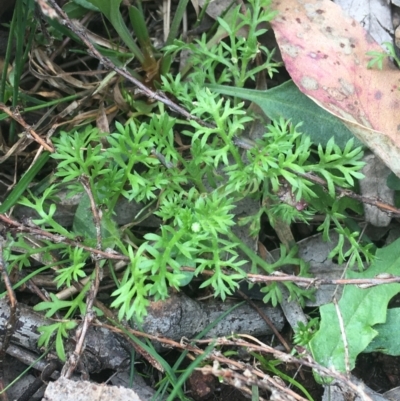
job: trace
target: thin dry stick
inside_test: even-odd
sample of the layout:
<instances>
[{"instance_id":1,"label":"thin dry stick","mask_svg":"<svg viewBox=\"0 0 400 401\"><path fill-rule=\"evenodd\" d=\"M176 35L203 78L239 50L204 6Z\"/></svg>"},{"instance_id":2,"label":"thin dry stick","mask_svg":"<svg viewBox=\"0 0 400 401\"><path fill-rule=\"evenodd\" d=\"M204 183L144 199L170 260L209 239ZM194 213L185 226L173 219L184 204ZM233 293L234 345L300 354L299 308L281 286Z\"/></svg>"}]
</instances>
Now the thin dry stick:
<instances>
[{"instance_id":1,"label":"thin dry stick","mask_svg":"<svg viewBox=\"0 0 400 401\"><path fill-rule=\"evenodd\" d=\"M348 197L356 200L362 203L367 204L374 206L387 213L392 213L396 215L400 215L400 209L392 205L386 203L376 198L371 198L360 195L350 190L335 186L335 192L341 197ZM311 173L297 173L298 175L308 179L313 182L325 187L327 187L327 184L325 180Z\"/></svg>"},{"instance_id":2,"label":"thin dry stick","mask_svg":"<svg viewBox=\"0 0 400 401\"><path fill-rule=\"evenodd\" d=\"M60 243L60 242L76 247L80 248L104 258L105 259L119 260L130 261L129 257L118 253L110 253L90 247L86 246L78 241L72 240L67 238L60 235L53 234L46 231L38 228L30 227L24 225L6 216L7 215L0 214L0 220L4 222L8 227L14 227L17 231L26 232L36 235L40 238L41 237L50 240L55 243Z\"/></svg>"},{"instance_id":3,"label":"thin dry stick","mask_svg":"<svg viewBox=\"0 0 400 401\"><path fill-rule=\"evenodd\" d=\"M349 350L347 338L345 330L345 325L344 323L342 314L337 301L336 297L333 298L333 303L335 307L336 313L338 318L341 335L344 346L344 351L345 365L346 373L349 378L350 375L350 367L349 354Z\"/></svg>"},{"instance_id":4,"label":"thin dry stick","mask_svg":"<svg viewBox=\"0 0 400 401\"><path fill-rule=\"evenodd\" d=\"M376 198L365 197L361 195L357 194L350 190L335 186L335 192L341 197L348 197L359 201L365 204L368 204L376 207L385 212L394 214L400 216L400 209L392 205L386 203ZM291 171L298 175L307 179L326 188L328 187L326 180L312 173L300 173L289 169ZM249 150L257 147L256 143L251 140L245 138L239 137L234 139L234 143L239 147L246 150Z\"/></svg>"},{"instance_id":5,"label":"thin dry stick","mask_svg":"<svg viewBox=\"0 0 400 401\"><path fill-rule=\"evenodd\" d=\"M279 276L273 274L269 276L253 274L248 274L248 281L256 283L280 282L291 281L295 282L298 284L304 284L305 287L317 287L321 285L356 285L362 288L368 288L366 286L374 286L383 284L400 283L400 276L389 275L385 277L368 278L360 279L333 279L311 278L283 274ZM195 269L190 268L192 272ZM209 275L208 272L205 274Z\"/></svg>"},{"instance_id":6,"label":"thin dry stick","mask_svg":"<svg viewBox=\"0 0 400 401\"><path fill-rule=\"evenodd\" d=\"M149 98L157 100L163 103L172 110L178 113L187 119L192 120L203 126L210 128L215 128L215 126L204 121L192 115L186 110L169 99L164 95L152 90L135 78L125 69L117 67L109 58L105 57L95 49L86 32L86 28L76 21L72 21L62 9L58 5L55 0L48 0L48 1L54 9L49 9L48 7L42 6L42 2L39 3L42 8L42 12L51 18L57 18L59 22L66 26L79 37L86 46L89 54L98 59L105 67L115 71L118 74L134 84Z\"/></svg>"},{"instance_id":7,"label":"thin dry stick","mask_svg":"<svg viewBox=\"0 0 400 401\"><path fill-rule=\"evenodd\" d=\"M143 356L153 367L163 373L165 370L161 364L149 353L144 349L134 342L123 332L118 332L123 335L126 339L132 346L134 350ZM108 308L101 302L96 299L94 302L95 306L103 312L105 317L111 322L116 322L117 320L112 311ZM122 323L118 323L123 326L126 331L132 332L132 330L126 323L120 322ZM155 335L154 339L158 338ZM122 342L121 344L123 347L124 345ZM108 327L114 327L113 325ZM130 350L126 350L129 352L130 354Z\"/></svg>"},{"instance_id":8,"label":"thin dry stick","mask_svg":"<svg viewBox=\"0 0 400 401\"><path fill-rule=\"evenodd\" d=\"M202 368L197 368L196 370L200 371L204 374L211 374L220 379L221 379L226 383L243 391L244 390L250 397L252 394L251 390L243 385L252 386L254 385L261 388L269 390L274 397L269 399L286 400L291 400L306 401L306 399L283 385L279 383L268 375L264 375L264 378L261 380L251 371L247 367L242 374L229 368L221 368L218 364L214 363L214 367L206 366ZM287 394L290 398L283 398L283 394Z\"/></svg>"},{"instance_id":9,"label":"thin dry stick","mask_svg":"<svg viewBox=\"0 0 400 401\"><path fill-rule=\"evenodd\" d=\"M284 282L289 281L294 282L305 287L318 287L322 285L356 285L362 288L367 288L378 285L396 283L400 283L400 276L386 275L383 277L378 276L374 278L350 279L334 279L312 278L290 275L279 272L276 272L268 276L259 274L247 274L247 281L254 283ZM15 229L21 232L27 232L42 238L48 239L55 243L62 243L83 249L96 255L100 258L114 260L130 261L129 257L117 252L107 252L86 246L78 241L72 240L59 235L53 234L38 228L26 226L0 213L0 221L3 221L7 226ZM195 268L183 266L180 271L195 272ZM202 275L207 276L211 276L216 273L209 271L203 271ZM226 270L223 274L229 274Z\"/></svg>"},{"instance_id":10,"label":"thin dry stick","mask_svg":"<svg viewBox=\"0 0 400 401\"><path fill-rule=\"evenodd\" d=\"M190 340L190 343L203 344L209 344L213 342L217 345L227 345L243 347L249 351L255 351L264 354L271 354L275 358L280 360L285 363L290 363L303 365L311 368L317 371L321 376L335 379L344 384L366 401L372 401L371 397L366 394L363 387L354 383L344 375L338 372L325 367L314 361L310 355L300 358L286 353L264 344L260 344L257 340L258 345L244 340L234 338L230 339L223 337L224 338L212 339ZM182 342L179 343L171 339L159 336L147 334L133 329L126 329L134 336L147 338L150 340L154 340L174 348L186 350L197 355L202 355L205 351L195 346ZM244 370L250 367L242 362L233 360L223 356L219 353L210 353L206 359L215 360L233 367ZM108 324L101 324L101 327L104 327L115 333L125 334L124 330ZM251 369L251 372L263 380L266 375L262 372Z\"/></svg>"},{"instance_id":11,"label":"thin dry stick","mask_svg":"<svg viewBox=\"0 0 400 401\"><path fill-rule=\"evenodd\" d=\"M338 372L322 366L316 362L309 356L302 358L298 358L275 349L264 344L261 346L249 343L240 339L234 339L220 338L216 340L197 340L194 342L207 344L212 341L216 341L216 345L233 345L246 347L246 349L250 351L252 350L263 353L271 353L276 358L286 363L302 364L311 368L318 372L322 376L333 378L343 383L355 393L359 395L364 401L372 401L371 397L365 392L363 387L354 383L344 375Z\"/></svg>"},{"instance_id":12,"label":"thin dry stick","mask_svg":"<svg viewBox=\"0 0 400 401\"><path fill-rule=\"evenodd\" d=\"M291 348L290 347L286 341L276 328L270 319L262 311L246 294L239 290L237 290L237 293L247 301L251 307L257 311L260 316L266 323L271 329L274 334L285 348L287 352L291 352Z\"/></svg>"},{"instance_id":13,"label":"thin dry stick","mask_svg":"<svg viewBox=\"0 0 400 401\"><path fill-rule=\"evenodd\" d=\"M351 369L350 368L349 349L345 327L342 314L338 303L336 295L339 288L339 286L337 285L333 294L332 299L338 319L341 336L343 342L344 348L344 360L346 372L347 376L350 377L350 373ZM351 257L350 257L342 273L341 278L345 277L350 261ZM365 231L366 227L365 225L361 234L357 240L360 241Z\"/></svg>"},{"instance_id":14,"label":"thin dry stick","mask_svg":"<svg viewBox=\"0 0 400 401\"><path fill-rule=\"evenodd\" d=\"M43 148L52 153L54 152L54 148L49 145L33 130L31 126L27 124L23 118L21 116L17 109L13 111L2 103L0 103L0 109L2 110L21 125L25 130L25 131L31 135L34 140L40 144Z\"/></svg>"},{"instance_id":15,"label":"thin dry stick","mask_svg":"<svg viewBox=\"0 0 400 401\"><path fill-rule=\"evenodd\" d=\"M241 297L242 296L250 305L252 307L257 311L260 316L267 324L284 347L288 353L292 352L290 347L284 338L278 331L272 322L268 317L246 294L239 290L237 290L237 291ZM300 375L303 380L304 378L304 373L300 370ZM300 366L299 369L301 368Z\"/></svg>"},{"instance_id":16,"label":"thin dry stick","mask_svg":"<svg viewBox=\"0 0 400 401\"><path fill-rule=\"evenodd\" d=\"M102 277L102 271L98 256L92 253L92 257L95 261L95 270L94 279L92 280L90 289L88 292L86 300L86 311L81 330L78 330L79 336L74 352L69 359L63 370L65 377L69 378L71 377L84 350L84 341L88 330L96 315L93 309L93 305L95 301L99 288ZM102 246L101 226L100 215L94 199L92 189L89 180L85 177L81 177L81 182L89 198L90 202L96 230L97 243L96 245L98 250L101 250Z\"/></svg>"},{"instance_id":17,"label":"thin dry stick","mask_svg":"<svg viewBox=\"0 0 400 401\"><path fill-rule=\"evenodd\" d=\"M234 383L230 383L228 379L231 374L236 370L243 370L243 375L239 374L238 379L240 378L242 384L252 385L253 384L265 389L272 390L276 389L284 393L286 393L299 401L306 401L304 398L295 393L291 390L277 383L270 377L266 374L242 362L225 357L219 352L213 352L208 355L206 359L218 362L218 364L226 364L229 368L222 371L223 377L227 383L234 385ZM204 350L189 344L187 344L182 341L179 343L170 339L146 334L129 328L124 328L134 335L151 339L166 344L171 347L186 350L195 355L200 355L204 354ZM113 326L103 325L113 331L119 333L124 333L124 331ZM213 339L205 340L209 343L216 341ZM191 342L195 340L190 340Z\"/></svg>"}]
</instances>

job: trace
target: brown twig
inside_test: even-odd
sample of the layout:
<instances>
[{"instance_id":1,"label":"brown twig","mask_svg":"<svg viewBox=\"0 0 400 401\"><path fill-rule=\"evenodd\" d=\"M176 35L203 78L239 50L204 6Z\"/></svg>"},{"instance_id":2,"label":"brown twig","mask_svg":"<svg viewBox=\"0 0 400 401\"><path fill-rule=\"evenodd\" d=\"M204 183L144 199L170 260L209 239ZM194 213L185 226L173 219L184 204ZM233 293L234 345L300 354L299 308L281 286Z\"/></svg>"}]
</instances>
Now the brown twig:
<instances>
[{"instance_id":1,"label":"brown twig","mask_svg":"<svg viewBox=\"0 0 400 401\"><path fill-rule=\"evenodd\" d=\"M338 319L341 336L343 342L344 350L344 358L346 373L347 377L350 377L350 373L351 371L350 366L349 347L347 339L347 337L345 329L345 324L343 320L342 312L341 311L337 300L334 296L332 302L333 302Z\"/></svg>"},{"instance_id":2,"label":"brown twig","mask_svg":"<svg viewBox=\"0 0 400 401\"><path fill-rule=\"evenodd\" d=\"M49 240L55 243L62 243L66 244L83 249L105 259L115 260L119 260L130 261L129 257L118 253L111 253L100 250L90 247L86 246L78 241L69 239L60 235L53 234L41 229L33 227L29 227L22 224L10 218L3 214L0 214L0 220L4 222L7 226L12 227L16 229L21 232L27 232Z\"/></svg>"},{"instance_id":3,"label":"brown twig","mask_svg":"<svg viewBox=\"0 0 400 401\"><path fill-rule=\"evenodd\" d=\"M76 21L72 21L62 9L58 5L55 0L48 0L53 9L43 9L42 5L41 5L43 13L51 18L56 18L78 36L88 49L88 53L98 60L107 68L114 71L118 74L138 87L148 98L157 100L163 103L172 110L178 113L187 119L192 120L203 126L210 128L215 128L215 126L204 121L192 115L186 110L172 101L164 95L150 89L139 80L134 77L125 69L117 67L110 59L104 56L98 51L95 49L88 36L85 27Z\"/></svg>"},{"instance_id":4,"label":"brown twig","mask_svg":"<svg viewBox=\"0 0 400 401\"><path fill-rule=\"evenodd\" d=\"M335 186L335 192L341 197L348 197L356 200L362 203L371 205L376 207L383 211L388 213L392 213L400 216L400 209L392 205L386 203L377 198L371 198L360 195L348 189L340 188L342 187ZM311 173L295 173L309 180L326 188L328 183L323 179Z\"/></svg>"},{"instance_id":5,"label":"brown twig","mask_svg":"<svg viewBox=\"0 0 400 401\"><path fill-rule=\"evenodd\" d=\"M275 326L265 313L257 306L255 302L254 302L244 293L240 290L237 290L237 293L246 300L253 309L255 309L260 316L266 323L270 328L274 334L278 339L284 347L289 354L291 350L291 349L289 345L284 338L279 332L276 328ZM305 379L304 374L300 369L300 375L303 380Z\"/></svg>"},{"instance_id":6,"label":"brown twig","mask_svg":"<svg viewBox=\"0 0 400 401\"><path fill-rule=\"evenodd\" d=\"M341 197L348 197L356 200L360 202L374 206L385 212L394 214L400 216L400 209L392 205L386 203L377 198L371 198L360 195L348 189L345 189L335 185L335 192ZM325 188L329 187L326 180L312 173L301 173L288 169L293 173L309 180ZM243 149L248 150L257 147L257 144L253 141L246 138L239 137L234 139L234 144Z\"/></svg>"},{"instance_id":7,"label":"brown twig","mask_svg":"<svg viewBox=\"0 0 400 401\"><path fill-rule=\"evenodd\" d=\"M260 316L266 323L270 328L274 334L285 348L288 353L292 350L286 341L276 328L275 326L269 318L261 310L246 294L239 290L237 290L237 293L247 301L251 307L257 311Z\"/></svg>"},{"instance_id":8,"label":"brown twig","mask_svg":"<svg viewBox=\"0 0 400 401\"><path fill-rule=\"evenodd\" d=\"M283 274L278 276L274 274L268 276L253 274L248 274L248 281L253 282L265 283L272 282L281 282L290 281L295 282L299 285L303 284L304 286L311 287L318 287L321 285L357 285L361 288L366 288L378 285L396 283L400 283L400 276L394 276L390 275L382 277L355 279L334 279L312 278Z\"/></svg>"},{"instance_id":9,"label":"brown twig","mask_svg":"<svg viewBox=\"0 0 400 401\"><path fill-rule=\"evenodd\" d=\"M335 279L313 278L290 275L279 272L270 275L254 274L247 274L246 280L256 283L282 282L291 281L306 287L318 287L322 285L358 285L361 289L383 284L400 283L400 276L387 275L380 277L356 279ZM53 234L37 228L26 226L0 213L0 221L3 221L7 226L16 228L18 231L30 233L48 239L55 243L64 243L72 246L81 248L96 255L100 258L111 260L117 260L130 261L129 257L117 252L107 252L86 246L80 242L69 239L59 235ZM195 268L182 266L180 270L184 271L195 272ZM211 271L203 271L202 275L211 276L215 273ZM226 270L224 274L230 274Z\"/></svg>"},{"instance_id":10,"label":"brown twig","mask_svg":"<svg viewBox=\"0 0 400 401\"><path fill-rule=\"evenodd\" d=\"M216 341L215 345L228 345L245 347L249 351L256 351L262 353L267 353L272 354L274 358L278 359L286 363L300 364L312 368L322 376L328 378L332 377L341 382L351 389L354 393L359 395L364 400L372 401L371 397L364 391L363 387L354 383L344 375L334 370L332 370L321 365L314 361L310 355L300 358L290 355L275 349L264 344L258 345L250 343L241 339L234 339L220 338L216 340L196 340L195 343L203 343L207 344ZM260 376L260 372L256 371L257 376Z\"/></svg>"},{"instance_id":11,"label":"brown twig","mask_svg":"<svg viewBox=\"0 0 400 401\"><path fill-rule=\"evenodd\" d=\"M74 352L69 359L63 370L64 375L67 379L71 377L84 350L84 342L89 328L95 318L96 314L93 307L100 285L102 277L102 270L98 256L93 253L92 258L95 262L94 279L92 279L90 288L86 298L86 311L81 328L82 329L76 331L79 335ZM93 196L92 188L91 188L89 180L85 177L81 177L81 182L89 198L96 231L97 245L96 243L97 250L101 250L102 246L101 225L101 218Z\"/></svg>"},{"instance_id":12,"label":"brown twig","mask_svg":"<svg viewBox=\"0 0 400 401\"><path fill-rule=\"evenodd\" d=\"M133 348L133 349L141 355L156 369L161 372L164 372L165 370L161 364L149 353L144 349L134 342L130 340L130 339L123 331L119 331L129 343ZM101 310L106 318L111 322L117 322L118 320L111 310L108 308L101 302L96 299L95 302L95 306ZM117 323L124 327L127 332L133 330L124 322ZM122 342L121 344L123 347L124 345ZM130 354L130 350L126 350L129 352ZM109 327L114 327L113 325Z\"/></svg>"},{"instance_id":13,"label":"brown twig","mask_svg":"<svg viewBox=\"0 0 400 401\"><path fill-rule=\"evenodd\" d=\"M289 281L294 282L305 287L318 287L322 285L357 285L361 288L367 288L378 285L384 284L399 283L400 281L400 276L396 276L385 274L381 277L378 276L373 278L351 279L332 279L314 278L291 275L280 272L275 272L270 275L254 274L249 273L246 278L249 282L256 283L286 282ZM196 268L188 267L181 267L181 271L187 271L194 272ZM202 275L211 276L215 273L211 271L203 271ZM224 274L229 274L228 272L224 272Z\"/></svg>"},{"instance_id":14,"label":"brown twig","mask_svg":"<svg viewBox=\"0 0 400 401\"><path fill-rule=\"evenodd\" d=\"M196 355L202 355L205 351L193 344L213 344L223 346L227 345L244 348L248 351L254 351L263 354L269 354L285 363L292 363L298 365L303 365L311 368L318 372L321 376L330 378L331 377L343 383L355 393L361 396L363 400L372 401L361 386L354 383L344 375L334 370L324 367L313 360L309 354L303 357L296 357L259 342L256 344L243 340L241 335L236 335L240 338L229 338L224 337L215 339L189 340L190 344L182 342L177 342L168 338L145 333L129 328L128 331L134 336L147 338L164 344L169 347L186 350ZM247 371L251 373L252 380L248 380L249 383L257 385L263 388L267 388L262 383L266 381L269 389L277 388L276 383L272 383L266 379L266 374L242 362L225 357L219 352L211 352L206 358L235 369L241 370L248 375ZM124 330L111 325L104 324L100 325L116 333L124 333ZM292 396L292 391L282 386L280 390L286 393L289 391ZM229 375L232 369L224 370L224 377ZM297 400L303 400L305 399L296 394ZM247 384L245 380L242 384Z\"/></svg>"},{"instance_id":15,"label":"brown twig","mask_svg":"<svg viewBox=\"0 0 400 401\"><path fill-rule=\"evenodd\" d=\"M214 363L227 365L230 368L224 369L224 373L222 376L228 384L236 385L228 380L230 374L237 370L241 370L247 379L241 380L241 385L251 385L253 384L269 390L279 390L280 392L289 394L295 399L299 401L307 401L305 399L288 388L283 386L276 382L268 375L240 361L228 358L224 356L219 352L211 352L206 358L215 362ZM134 330L129 328L128 330L132 335L158 341L167 345L167 346L188 351L193 354L198 356L204 354L204 350L191 344L188 344L182 341L179 343L170 339L157 336L154 336ZM103 325L114 332L123 333L124 331L113 326L107 325ZM224 341L226 339L210 339L208 340L203 340L204 343L210 343L215 342L220 343L220 340ZM250 378L248 372L250 372L251 376ZM269 347L267 348L274 349Z\"/></svg>"},{"instance_id":16,"label":"brown twig","mask_svg":"<svg viewBox=\"0 0 400 401\"><path fill-rule=\"evenodd\" d=\"M25 130L26 132L30 134L35 141L45 149L50 152L52 153L54 152L54 148L46 143L32 128L29 124L27 124L20 114L18 110L16 109L13 111L8 107L2 103L0 103L0 110L2 110L21 125Z\"/></svg>"}]
</instances>

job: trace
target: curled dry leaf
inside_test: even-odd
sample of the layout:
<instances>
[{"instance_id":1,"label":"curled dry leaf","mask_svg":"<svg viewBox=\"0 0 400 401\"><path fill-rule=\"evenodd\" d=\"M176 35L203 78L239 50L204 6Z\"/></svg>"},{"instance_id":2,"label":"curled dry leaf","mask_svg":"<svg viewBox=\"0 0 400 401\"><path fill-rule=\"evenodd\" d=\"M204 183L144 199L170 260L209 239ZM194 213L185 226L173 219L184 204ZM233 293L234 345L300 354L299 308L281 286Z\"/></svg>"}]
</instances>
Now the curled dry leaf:
<instances>
[{"instance_id":1,"label":"curled dry leaf","mask_svg":"<svg viewBox=\"0 0 400 401\"><path fill-rule=\"evenodd\" d=\"M273 0L273 8L279 13L271 23L287 69L299 89L323 108L342 120L354 134L372 150L396 175L400 177L400 95L399 91L400 81L400 73L388 59L384 61L382 70L368 69L367 64L372 58L365 53L372 51L382 51L382 49L358 23L344 14L340 8L329 0Z\"/></svg>"}]
</instances>

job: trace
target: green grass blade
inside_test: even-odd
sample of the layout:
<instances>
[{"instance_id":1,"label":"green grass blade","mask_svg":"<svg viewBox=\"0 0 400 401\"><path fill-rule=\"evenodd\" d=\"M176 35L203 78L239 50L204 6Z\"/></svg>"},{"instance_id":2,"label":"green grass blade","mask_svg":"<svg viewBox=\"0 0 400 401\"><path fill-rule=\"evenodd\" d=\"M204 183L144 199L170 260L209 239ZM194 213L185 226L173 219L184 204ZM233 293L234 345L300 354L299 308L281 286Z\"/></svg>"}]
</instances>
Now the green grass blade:
<instances>
[{"instance_id":1,"label":"green grass blade","mask_svg":"<svg viewBox=\"0 0 400 401\"><path fill-rule=\"evenodd\" d=\"M180 1L177 8L171 25L169 34L166 42L166 46L171 45L173 41L177 38L180 25L189 0L180 0Z\"/></svg>"},{"instance_id":2,"label":"green grass blade","mask_svg":"<svg viewBox=\"0 0 400 401\"><path fill-rule=\"evenodd\" d=\"M101 10L101 11L111 23L117 32L120 37L129 48L132 52L137 58L140 63L142 64L144 60L144 56L142 52L135 42L132 38L130 33L123 19L119 9L121 0L89 0L89 2Z\"/></svg>"},{"instance_id":3,"label":"green grass blade","mask_svg":"<svg viewBox=\"0 0 400 401\"><path fill-rule=\"evenodd\" d=\"M109 319L112 324L119 328L136 344L145 351L161 365L165 372L168 377L169 382L171 383L174 388L176 388L177 381L178 381L174 371L165 359L160 355L157 352L152 346L147 345L129 332L125 327L121 325L116 321ZM181 399L185 398L182 390L179 386L177 390L178 395Z\"/></svg>"},{"instance_id":4,"label":"green grass blade","mask_svg":"<svg viewBox=\"0 0 400 401\"><path fill-rule=\"evenodd\" d=\"M155 59L152 48L151 41L146 24L146 22L143 15L139 9L133 6L129 7L129 15L132 26L142 50L144 56L144 60L146 64L154 62L155 64Z\"/></svg>"},{"instance_id":5,"label":"green grass blade","mask_svg":"<svg viewBox=\"0 0 400 401\"><path fill-rule=\"evenodd\" d=\"M205 359L206 359L213 349L216 342L212 342L204 351L204 353L196 358L187 368L184 373L180 376L178 382L177 382L175 387L169 396L167 400L168 401L173 401L177 395L179 390L198 365Z\"/></svg>"},{"instance_id":6,"label":"green grass blade","mask_svg":"<svg viewBox=\"0 0 400 401\"><path fill-rule=\"evenodd\" d=\"M233 306L228 310L222 314L219 318L212 322L201 331L194 339L196 340L205 337L208 332L212 329L221 321L232 312L232 311L246 303L246 300ZM173 371L177 371L181 363L182 363L188 352L189 351L183 351L178 359L172 367ZM164 387L160 387L156 394L153 398L153 400L158 399L154 397L161 397L165 393L168 383L166 383Z\"/></svg>"},{"instance_id":7,"label":"green grass blade","mask_svg":"<svg viewBox=\"0 0 400 401\"><path fill-rule=\"evenodd\" d=\"M42 168L50 156L50 152L44 152L38 159L35 163L22 177L18 183L0 206L0 213L6 213L10 208L16 204L21 196L26 190L36 175Z\"/></svg>"}]
</instances>

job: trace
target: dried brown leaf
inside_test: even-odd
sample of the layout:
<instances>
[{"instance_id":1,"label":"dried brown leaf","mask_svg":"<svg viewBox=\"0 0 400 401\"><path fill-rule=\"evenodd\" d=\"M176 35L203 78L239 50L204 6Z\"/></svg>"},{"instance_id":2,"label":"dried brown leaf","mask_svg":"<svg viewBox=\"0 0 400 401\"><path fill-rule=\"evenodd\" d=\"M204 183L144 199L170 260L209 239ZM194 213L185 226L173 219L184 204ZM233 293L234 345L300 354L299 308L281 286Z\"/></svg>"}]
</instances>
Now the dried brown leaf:
<instances>
[{"instance_id":1,"label":"dried brown leaf","mask_svg":"<svg viewBox=\"0 0 400 401\"><path fill-rule=\"evenodd\" d=\"M367 65L371 58L366 53L370 51L383 51L380 47L358 23L345 15L337 5L327 0L309 0L305 1L295 0L273 0L273 8L280 13L272 23L286 68L299 89L323 108L341 119L353 133L383 160L387 166L400 176L400 97L399 93L400 73L389 60L384 61L383 70L368 69Z\"/></svg>"}]
</instances>

